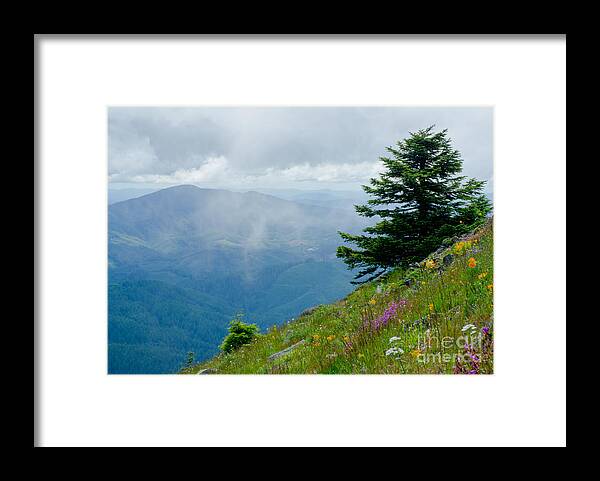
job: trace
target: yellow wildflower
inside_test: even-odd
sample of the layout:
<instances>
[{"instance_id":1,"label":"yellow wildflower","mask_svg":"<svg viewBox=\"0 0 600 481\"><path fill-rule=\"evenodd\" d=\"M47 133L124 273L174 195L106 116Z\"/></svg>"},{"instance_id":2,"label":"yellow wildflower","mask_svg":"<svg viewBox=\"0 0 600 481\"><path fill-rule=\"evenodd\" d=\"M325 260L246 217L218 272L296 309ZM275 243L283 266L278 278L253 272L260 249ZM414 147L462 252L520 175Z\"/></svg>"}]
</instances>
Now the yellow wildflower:
<instances>
[{"instance_id":1,"label":"yellow wildflower","mask_svg":"<svg viewBox=\"0 0 600 481\"><path fill-rule=\"evenodd\" d=\"M471 268L475 268L477 264L477 263L474 257L471 257L468 261L468 267Z\"/></svg>"},{"instance_id":2,"label":"yellow wildflower","mask_svg":"<svg viewBox=\"0 0 600 481\"><path fill-rule=\"evenodd\" d=\"M454 245L454 249L455 254L462 254L462 252L465 246L465 242L461 241Z\"/></svg>"},{"instance_id":3,"label":"yellow wildflower","mask_svg":"<svg viewBox=\"0 0 600 481\"><path fill-rule=\"evenodd\" d=\"M489 284L487 287L487 289L491 291L493 288L493 284Z\"/></svg>"},{"instance_id":4,"label":"yellow wildflower","mask_svg":"<svg viewBox=\"0 0 600 481\"><path fill-rule=\"evenodd\" d=\"M314 340L318 340L320 337L320 335L316 334L314 334L313 337Z\"/></svg>"},{"instance_id":5,"label":"yellow wildflower","mask_svg":"<svg viewBox=\"0 0 600 481\"><path fill-rule=\"evenodd\" d=\"M370 305L374 305L376 304L376 300L375 299L371 299L369 302Z\"/></svg>"},{"instance_id":6,"label":"yellow wildflower","mask_svg":"<svg viewBox=\"0 0 600 481\"><path fill-rule=\"evenodd\" d=\"M419 350L421 349L415 349L410 352L410 355L415 358L422 354L423 353Z\"/></svg>"},{"instance_id":7,"label":"yellow wildflower","mask_svg":"<svg viewBox=\"0 0 600 481\"><path fill-rule=\"evenodd\" d=\"M429 305L429 309L432 313L434 309L434 307L433 303L430 303Z\"/></svg>"},{"instance_id":8,"label":"yellow wildflower","mask_svg":"<svg viewBox=\"0 0 600 481\"><path fill-rule=\"evenodd\" d=\"M331 341L335 339L336 336L334 335L329 335L331 336L327 336L327 340L331 342Z\"/></svg>"},{"instance_id":9,"label":"yellow wildflower","mask_svg":"<svg viewBox=\"0 0 600 481\"><path fill-rule=\"evenodd\" d=\"M425 264L426 268L431 269L435 267L435 261L432 259L428 259Z\"/></svg>"},{"instance_id":10,"label":"yellow wildflower","mask_svg":"<svg viewBox=\"0 0 600 481\"><path fill-rule=\"evenodd\" d=\"M486 277L487 276L487 272L484 272L478 275L478 279L482 279Z\"/></svg>"},{"instance_id":11,"label":"yellow wildflower","mask_svg":"<svg viewBox=\"0 0 600 481\"><path fill-rule=\"evenodd\" d=\"M343 340L347 343L351 342L350 341L350 337L348 336L344 336Z\"/></svg>"}]
</instances>

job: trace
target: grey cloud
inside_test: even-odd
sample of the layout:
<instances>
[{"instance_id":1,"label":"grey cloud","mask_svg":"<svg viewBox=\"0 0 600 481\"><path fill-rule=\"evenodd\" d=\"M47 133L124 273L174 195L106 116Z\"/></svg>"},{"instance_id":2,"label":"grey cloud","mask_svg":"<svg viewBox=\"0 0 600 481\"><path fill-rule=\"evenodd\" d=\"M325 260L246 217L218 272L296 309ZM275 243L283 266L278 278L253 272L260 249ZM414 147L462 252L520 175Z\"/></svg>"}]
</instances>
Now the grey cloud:
<instances>
[{"instance_id":1,"label":"grey cloud","mask_svg":"<svg viewBox=\"0 0 600 481\"><path fill-rule=\"evenodd\" d=\"M176 109L138 108L111 108L109 114L109 174L121 174L126 178L139 174L167 174L181 168L193 168L204 162L207 157L215 156L227 151L232 142L230 131L216 124L208 117ZM132 159L139 156L137 165Z\"/></svg>"},{"instance_id":2,"label":"grey cloud","mask_svg":"<svg viewBox=\"0 0 600 481\"><path fill-rule=\"evenodd\" d=\"M247 185L256 182L286 182L290 184L311 180L311 168L316 172L312 183L344 182L359 184L360 173L364 171L363 183L371 175L379 157L386 154L385 148L407 136L409 132L435 124L438 129L447 128L455 146L463 153L465 174L484 180L492 179L492 109L485 107L442 107L428 108L406 107L304 107L143 108L118 107L109 109L109 174L112 182L139 182L178 183L187 180L221 186ZM354 164L361 171L349 175Z\"/></svg>"}]
</instances>

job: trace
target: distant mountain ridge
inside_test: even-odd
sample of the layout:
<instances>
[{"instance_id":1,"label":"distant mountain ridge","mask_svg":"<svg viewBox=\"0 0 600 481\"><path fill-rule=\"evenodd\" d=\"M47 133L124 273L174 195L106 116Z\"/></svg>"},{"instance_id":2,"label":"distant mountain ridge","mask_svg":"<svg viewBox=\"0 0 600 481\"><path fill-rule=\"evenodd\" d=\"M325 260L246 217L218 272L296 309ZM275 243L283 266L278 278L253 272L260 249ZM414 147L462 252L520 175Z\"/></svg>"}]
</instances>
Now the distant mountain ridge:
<instances>
[{"instance_id":1,"label":"distant mountain ridge","mask_svg":"<svg viewBox=\"0 0 600 481\"><path fill-rule=\"evenodd\" d=\"M347 216L347 221L359 226L360 222L345 213L323 207L305 205L254 192L239 193L215 189L203 189L193 186L186 185L165 189L139 197L111 205L109 209L109 226L113 233L127 232L128 235L151 242L157 250L162 250L161 242L168 238L193 236L205 238L216 235L231 236L248 245L264 240L293 240L295 236L313 231L313 237L320 233L316 229L331 230L329 222L341 215ZM260 229L269 229L265 233Z\"/></svg>"},{"instance_id":2,"label":"distant mountain ridge","mask_svg":"<svg viewBox=\"0 0 600 481\"><path fill-rule=\"evenodd\" d=\"M306 307L335 300L351 291L351 274L335 256L335 249L340 242L337 230L359 231L365 223L351 211L298 203L255 192L242 193L184 185L161 190L109 206L109 372L175 372L179 367L174 359L183 360L188 349L196 352L200 359L214 354L232 315L243 310L248 319L264 327L287 320ZM132 338L131 332L154 333ZM166 301L158 304L150 300L162 296ZM164 362L156 361L157 352Z\"/></svg>"},{"instance_id":3,"label":"distant mountain ridge","mask_svg":"<svg viewBox=\"0 0 600 481\"><path fill-rule=\"evenodd\" d=\"M159 188L111 188L109 184L108 193L108 203L109 205L145 195L159 190Z\"/></svg>"}]
</instances>

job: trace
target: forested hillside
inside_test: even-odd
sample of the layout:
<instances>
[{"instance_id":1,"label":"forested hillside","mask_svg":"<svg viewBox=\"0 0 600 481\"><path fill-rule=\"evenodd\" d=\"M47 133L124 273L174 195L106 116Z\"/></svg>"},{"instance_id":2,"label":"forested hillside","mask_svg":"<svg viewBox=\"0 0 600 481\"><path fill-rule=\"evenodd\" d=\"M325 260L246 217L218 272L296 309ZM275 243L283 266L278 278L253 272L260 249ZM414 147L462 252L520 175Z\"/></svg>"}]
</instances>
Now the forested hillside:
<instances>
[{"instance_id":1,"label":"forested hillside","mask_svg":"<svg viewBox=\"0 0 600 481\"><path fill-rule=\"evenodd\" d=\"M232 316L241 311L264 329L290 319L307 307L339 299L352 290L350 282L352 275L334 255L338 241L337 227L357 231L366 224L349 211L296 203L254 192L244 193L179 186L111 205L109 209L109 373L167 373L179 370L188 351L193 351L198 359L205 359L215 354Z\"/></svg>"},{"instance_id":2,"label":"forested hillside","mask_svg":"<svg viewBox=\"0 0 600 481\"><path fill-rule=\"evenodd\" d=\"M174 287L164 282L151 280L135 280L109 285L109 373L129 373L133 374L170 372L180 366L189 350L196 352L199 359L215 354L218 350L218 344L226 332L226 324L234 313L230 307L201 292L186 288Z\"/></svg>"}]
</instances>

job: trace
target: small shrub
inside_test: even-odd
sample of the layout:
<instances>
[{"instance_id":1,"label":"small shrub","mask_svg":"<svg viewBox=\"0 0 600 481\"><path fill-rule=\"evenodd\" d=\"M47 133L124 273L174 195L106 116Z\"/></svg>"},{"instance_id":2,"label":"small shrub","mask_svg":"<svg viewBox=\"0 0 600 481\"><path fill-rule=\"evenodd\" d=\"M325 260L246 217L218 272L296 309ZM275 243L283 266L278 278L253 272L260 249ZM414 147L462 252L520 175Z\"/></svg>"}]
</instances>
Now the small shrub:
<instances>
[{"instance_id":1,"label":"small shrub","mask_svg":"<svg viewBox=\"0 0 600 481\"><path fill-rule=\"evenodd\" d=\"M229 353L240 348L242 346L251 343L254 338L258 335L259 329L256 324L247 324L243 322L240 315L231 321L228 329L229 333L223 341L220 347L225 353Z\"/></svg>"},{"instance_id":2,"label":"small shrub","mask_svg":"<svg viewBox=\"0 0 600 481\"><path fill-rule=\"evenodd\" d=\"M186 360L182 366L179 372L186 373L190 372L194 365L195 361L195 353L191 351L187 353L187 355Z\"/></svg>"}]
</instances>

